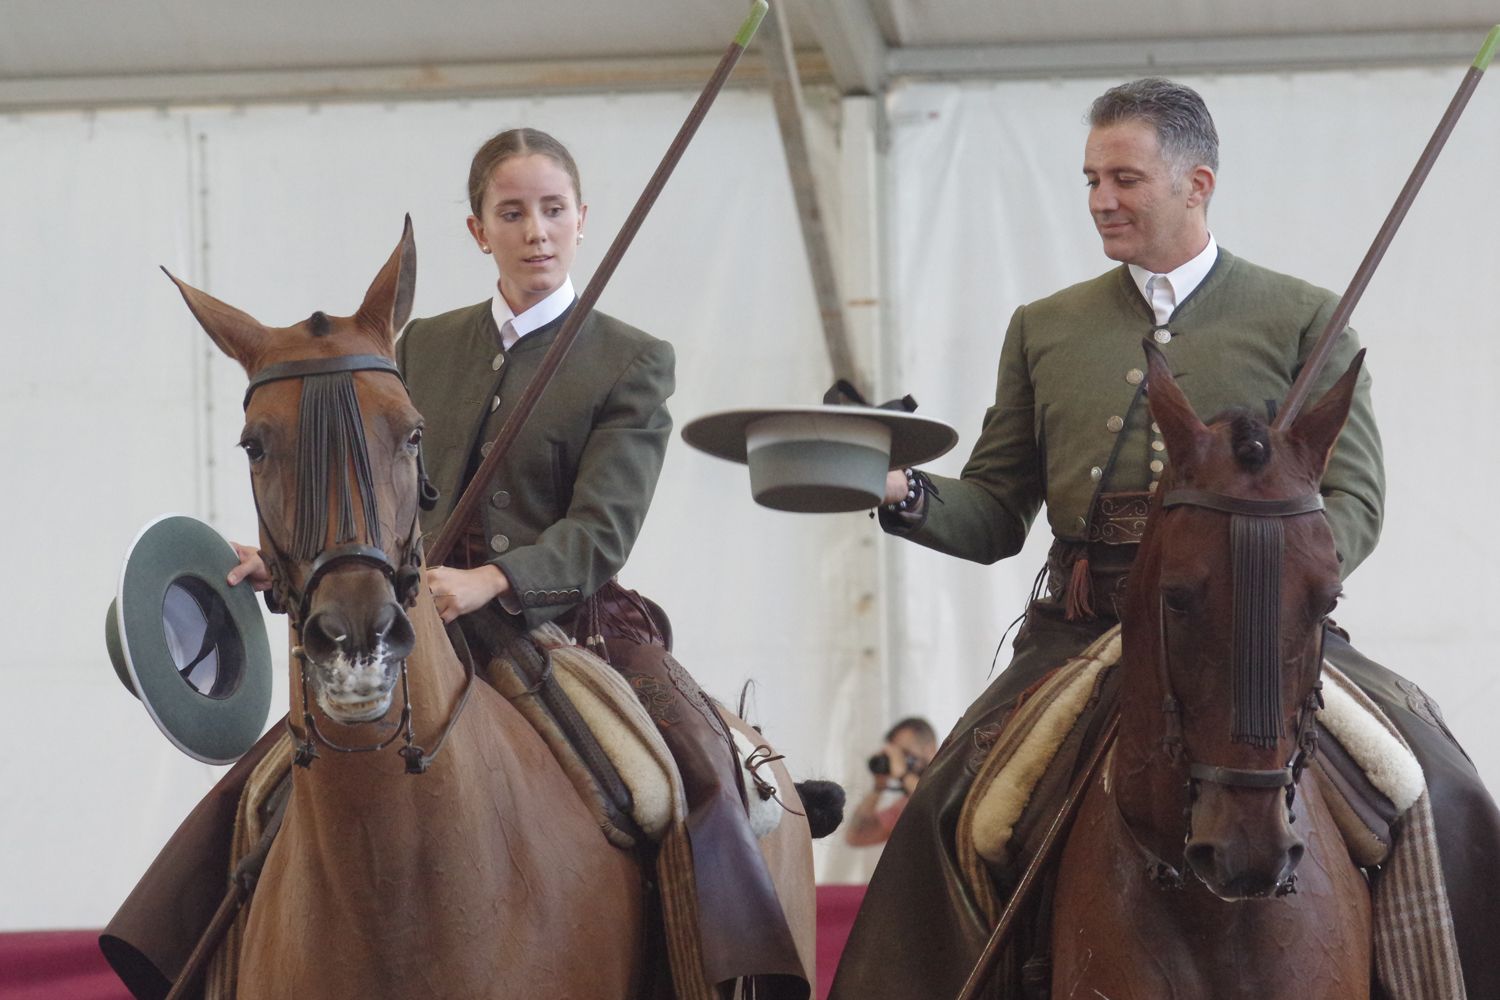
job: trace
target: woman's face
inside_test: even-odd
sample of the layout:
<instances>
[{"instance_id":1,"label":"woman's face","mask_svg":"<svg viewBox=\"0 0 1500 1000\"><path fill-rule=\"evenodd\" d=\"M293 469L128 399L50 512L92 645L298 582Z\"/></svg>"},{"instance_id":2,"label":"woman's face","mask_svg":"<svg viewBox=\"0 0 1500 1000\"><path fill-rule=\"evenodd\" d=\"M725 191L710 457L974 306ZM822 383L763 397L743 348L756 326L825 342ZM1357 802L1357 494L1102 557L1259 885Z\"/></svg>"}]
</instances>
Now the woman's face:
<instances>
[{"instance_id":1,"label":"woman's face","mask_svg":"<svg viewBox=\"0 0 1500 1000\"><path fill-rule=\"evenodd\" d=\"M483 191L480 216L469 216L468 227L482 251L492 253L499 272L499 289L517 315L543 300L566 280L582 233L587 207L578 203L570 175L556 160L541 154L525 154L508 158L493 169Z\"/></svg>"}]
</instances>

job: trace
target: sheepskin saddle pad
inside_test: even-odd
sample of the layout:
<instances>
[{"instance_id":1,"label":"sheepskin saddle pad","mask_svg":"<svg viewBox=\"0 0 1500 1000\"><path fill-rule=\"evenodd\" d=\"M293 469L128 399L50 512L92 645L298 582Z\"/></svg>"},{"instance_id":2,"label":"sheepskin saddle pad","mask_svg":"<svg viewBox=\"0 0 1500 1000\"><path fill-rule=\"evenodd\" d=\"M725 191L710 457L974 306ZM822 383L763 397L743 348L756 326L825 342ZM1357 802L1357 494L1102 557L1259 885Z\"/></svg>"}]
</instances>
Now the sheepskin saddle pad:
<instances>
[{"instance_id":1,"label":"sheepskin saddle pad","mask_svg":"<svg viewBox=\"0 0 1500 1000\"><path fill-rule=\"evenodd\" d=\"M997 872L1008 872L1027 845L1014 842L1017 829L1037 829L1035 809L1053 813L1060 802L1034 801L1037 788L1066 788L1068 775L1059 782L1049 769L1072 764L1073 756L1059 753L1102 706L1097 693L1106 674L1119 662L1121 647L1118 625L1078 655L1048 675L1010 717L978 775L964 811L972 816L972 845L977 854ZM1426 790L1421 767L1384 715L1353 683L1325 661L1323 679L1325 707L1316 714L1320 732L1314 763L1324 781L1331 811L1355 862L1364 866L1380 864L1391 854L1393 824Z\"/></svg>"},{"instance_id":2,"label":"sheepskin saddle pad","mask_svg":"<svg viewBox=\"0 0 1500 1000\"><path fill-rule=\"evenodd\" d=\"M628 682L610 666L574 642L556 625L546 622L489 664L487 678L541 734L610 842L622 848L633 848L641 836L658 843L670 826L686 817L686 800L681 776L661 735Z\"/></svg>"}]
</instances>

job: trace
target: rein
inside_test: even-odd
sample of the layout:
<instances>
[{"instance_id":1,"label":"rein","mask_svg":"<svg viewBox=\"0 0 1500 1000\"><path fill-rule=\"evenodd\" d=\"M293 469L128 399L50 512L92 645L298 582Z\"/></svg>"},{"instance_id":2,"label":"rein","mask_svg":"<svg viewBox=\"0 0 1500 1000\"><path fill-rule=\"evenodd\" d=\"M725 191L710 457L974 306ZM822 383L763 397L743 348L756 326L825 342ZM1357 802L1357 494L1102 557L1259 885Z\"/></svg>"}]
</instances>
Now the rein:
<instances>
[{"instance_id":1,"label":"rein","mask_svg":"<svg viewBox=\"0 0 1500 1000\"><path fill-rule=\"evenodd\" d=\"M272 585L265 598L272 612L286 613L300 636L317 586L333 568L354 561L375 567L384 574L402 608L411 609L419 590L422 543L419 516L415 509L399 559L393 560L382 547L372 470L352 373L378 370L402 378L396 363L382 355L352 355L284 362L263 369L250 380L242 403L247 410L256 389L270 382L294 379L302 380L298 456L298 495L292 552L289 556L267 526L257 494L252 490L262 534L269 543ZM340 754L384 750L400 736L407 774L425 773L468 703L475 675L472 659L464 656L465 684L459 700L429 753L417 744L413 725L407 659L401 661L402 712L393 733L378 744L349 747L334 742L320 732L310 707L306 655L300 645L295 648L303 700L303 729L286 720L295 744L294 763L306 769L317 756L317 743ZM322 547L328 531L328 491L323 487L331 474L337 477L338 525L332 547ZM432 510L439 496L428 478L419 447L417 459L419 509ZM367 538L357 542L353 492L358 491ZM293 564L311 559L311 568L301 589L294 584Z\"/></svg>"}]
</instances>

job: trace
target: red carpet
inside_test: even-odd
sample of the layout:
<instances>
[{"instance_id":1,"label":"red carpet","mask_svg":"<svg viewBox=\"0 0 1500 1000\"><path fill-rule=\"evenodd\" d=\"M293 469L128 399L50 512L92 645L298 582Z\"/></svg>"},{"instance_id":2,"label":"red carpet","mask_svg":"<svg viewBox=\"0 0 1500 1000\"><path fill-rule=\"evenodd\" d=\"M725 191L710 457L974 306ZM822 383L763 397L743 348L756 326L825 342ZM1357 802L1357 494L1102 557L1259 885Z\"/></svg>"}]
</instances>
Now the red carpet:
<instances>
[{"instance_id":1,"label":"red carpet","mask_svg":"<svg viewBox=\"0 0 1500 1000\"><path fill-rule=\"evenodd\" d=\"M132 1000L107 965L97 947L98 930L0 933L0 997L4 1000ZM818 886L818 926L817 930L818 1000L826 998L838 961L866 887L862 885Z\"/></svg>"}]
</instances>

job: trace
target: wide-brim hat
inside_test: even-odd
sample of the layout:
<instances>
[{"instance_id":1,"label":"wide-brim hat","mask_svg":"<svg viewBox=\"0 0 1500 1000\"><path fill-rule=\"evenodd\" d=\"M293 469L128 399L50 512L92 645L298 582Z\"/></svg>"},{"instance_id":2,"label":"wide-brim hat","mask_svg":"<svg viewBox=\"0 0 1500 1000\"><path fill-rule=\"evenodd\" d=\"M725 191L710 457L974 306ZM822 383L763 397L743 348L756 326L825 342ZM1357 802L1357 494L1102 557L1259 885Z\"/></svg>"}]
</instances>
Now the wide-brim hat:
<instances>
[{"instance_id":1,"label":"wide-brim hat","mask_svg":"<svg viewBox=\"0 0 1500 1000\"><path fill-rule=\"evenodd\" d=\"M207 524L184 515L165 515L145 525L128 549L116 596L106 616L106 644L116 673L169 740L190 757L212 764L230 764L248 750L264 731L271 700L272 663L264 624L252 585L245 581L231 588L225 577L239 561L231 545Z\"/></svg>"},{"instance_id":2,"label":"wide-brim hat","mask_svg":"<svg viewBox=\"0 0 1500 1000\"><path fill-rule=\"evenodd\" d=\"M764 506L786 511L828 513L869 509L883 501L887 472L929 461L949 451L958 440L957 430L942 421L896 409L858 405L826 404L738 409L706 415L686 424L681 434L687 443L717 457L749 465L753 499Z\"/></svg>"}]
</instances>

